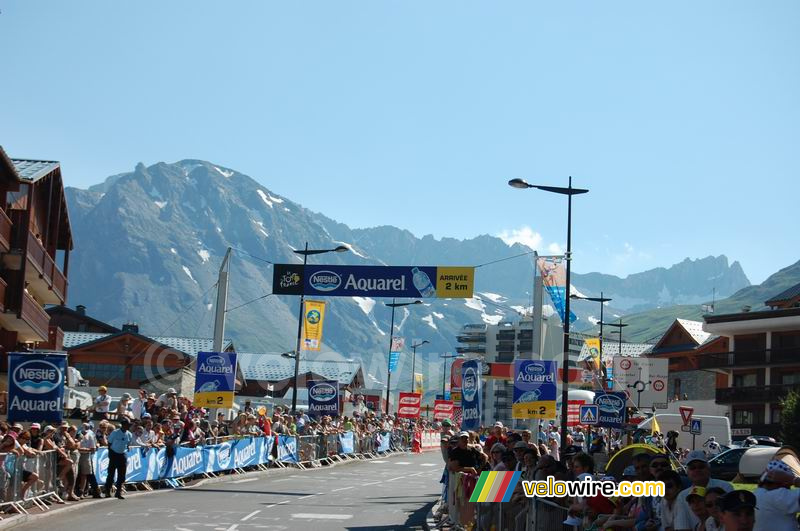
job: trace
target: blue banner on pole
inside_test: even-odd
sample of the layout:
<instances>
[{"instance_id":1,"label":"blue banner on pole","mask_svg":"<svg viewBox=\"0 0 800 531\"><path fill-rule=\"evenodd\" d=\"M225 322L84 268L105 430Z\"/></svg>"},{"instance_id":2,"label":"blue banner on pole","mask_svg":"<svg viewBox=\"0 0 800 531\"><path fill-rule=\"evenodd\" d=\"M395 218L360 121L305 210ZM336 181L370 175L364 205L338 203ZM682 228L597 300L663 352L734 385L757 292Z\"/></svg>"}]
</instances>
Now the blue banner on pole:
<instances>
[{"instance_id":1,"label":"blue banner on pole","mask_svg":"<svg viewBox=\"0 0 800 531\"><path fill-rule=\"evenodd\" d=\"M514 382L512 412L512 418L519 419L556 419L556 363L552 361L528 360L517 360L514 364Z\"/></svg>"},{"instance_id":2,"label":"blue banner on pole","mask_svg":"<svg viewBox=\"0 0 800 531\"><path fill-rule=\"evenodd\" d=\"M63 399L66 369L66 354L14 353L8 353L8 392L7 421L12 422L39 422L60 423L63 418Z\"/></svg>"},{"instance_id":3,"label":"blue banner on pole","mask_svg":"<svg viewBox=\"0 0 800 531\"><path fill-rule=\"evenodd\" d=\"M394 373L396 371L398 364L400 353L401 352L390 352L389 365L389 371L390 373Z\"/></svg>"},{"instance_id":4,"label":"blue banner on pole","mask_svg":"<svg viewBox=\"0 0 800 531\"><path fill-rule=\"evenodd\" d=\"M481 373L480 362L476 360L469 360L462 364L462 415L461 428L464 430L472 430L476 431L480 430L482 408L481 399Z\"/></svg>"},{"instance_id":5,"label":"blue banner on pole","mask_svg":"<svg viewBox=\"0 0 800 531\"><path fill-rule=\"evenodd\" d=\"M282 462L297 463L298 461L297 446L297 438L289 436L279 435L278 438L278 461Z\"/></svg>"},{"instance_id":6,"label":"blue banner on pole","mask_svg":"<svg viewBox=\"0 0 800 531\"><path fill-rule=\"evenodd\" d=\"M346 454L350 454L354 453L354 436L353 432L349 431L340 434L339 437L342 453Z\"/></svg>"},{"instance_id":7,"label":"blue banner on pole","mask_svg":"<svg viewBox=\"0 0 800 531\"><path fill-rule=\"evenodd\" d=\"M232 408L233 404L235 385L236 361L237 356L235 352L199 352L197 359L196 377L194 397L194 405L200 407Z\"/></svg>"},{"instance_id":8,"label":"blue banner on pole","mask_svg":"<svg viewBox=\"0 0 800 531\"><path fill-rule=\"evenodd\" d=\"M625 392L614 392L612 393L599 393L595 395L594 404L598 406L597 426L601 427L618 428L622 428L626 421L626 402L627 398Z\"/></svg>"},{"instance_id":9,"label":"blue banner on pole","mask_svg":"<svg viewBox=\"0 0 800 531\"><path fill-rule=\"evenodd\" d=\"M326 415L335 417L339 415L339 392L338 381L334 380L308 380L307 383L309 407L308 408L308 415L315 418Z\"/></svg>"}]
</instances>

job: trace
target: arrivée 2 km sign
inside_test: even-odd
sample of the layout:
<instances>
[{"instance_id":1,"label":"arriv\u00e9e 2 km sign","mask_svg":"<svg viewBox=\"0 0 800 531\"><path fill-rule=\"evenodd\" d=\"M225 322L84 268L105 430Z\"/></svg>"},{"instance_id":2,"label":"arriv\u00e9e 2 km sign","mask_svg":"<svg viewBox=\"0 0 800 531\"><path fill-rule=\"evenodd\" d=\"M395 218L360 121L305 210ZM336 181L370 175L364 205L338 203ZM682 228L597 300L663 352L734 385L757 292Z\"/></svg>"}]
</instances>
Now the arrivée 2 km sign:
<instances>
[{"instance_id":1,"label":"arriv\u00e9e 2 km sign","mask_svg":"<svg viewBox=\"0 0 800 531\"><path fill-rule=\"evenodd\" d=\"M367 266L275 264L273 278L273 293L280 295L332 296L353 297L439 298L469 298L473 297L474 267L410 266Z\"/></svg>"}]
</instances>

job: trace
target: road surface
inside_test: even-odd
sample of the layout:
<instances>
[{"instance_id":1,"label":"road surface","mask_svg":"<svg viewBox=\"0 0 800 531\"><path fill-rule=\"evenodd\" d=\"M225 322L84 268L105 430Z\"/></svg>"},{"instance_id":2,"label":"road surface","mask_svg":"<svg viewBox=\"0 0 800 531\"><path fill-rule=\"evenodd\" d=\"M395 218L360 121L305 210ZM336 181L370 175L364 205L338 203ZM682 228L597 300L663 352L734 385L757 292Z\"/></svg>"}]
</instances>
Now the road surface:
<instances>
[{"instance_id":1,"label":"road surface","mask_svg":"<svg viewBox=\"0 0 800 531\"><path fill-rule=\"evenodd\" d=\"M55 529L133 531L220 531L338 529L360 530L421 529L427 513L441 491L440 481L443 465L440 453L436 451L423 454L399 454L384 458L304 471L293 469L230 476L223 482L207 483L174 491L165 489L152 493L127 495L125 500L110 499L95 503L82 503L71 511L50 514L14 529L27 530Z\"/></svg>"}]
</instances>

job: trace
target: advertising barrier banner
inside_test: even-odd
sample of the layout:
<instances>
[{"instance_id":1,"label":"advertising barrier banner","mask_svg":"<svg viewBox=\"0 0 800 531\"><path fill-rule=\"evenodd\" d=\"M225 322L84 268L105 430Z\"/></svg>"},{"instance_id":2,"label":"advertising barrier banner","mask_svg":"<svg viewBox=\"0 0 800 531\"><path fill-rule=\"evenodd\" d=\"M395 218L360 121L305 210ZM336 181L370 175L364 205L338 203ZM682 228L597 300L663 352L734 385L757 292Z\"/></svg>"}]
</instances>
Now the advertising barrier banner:
<instances>
[{"instance_id":1,"label":"advertising barrier banner","mask_svg":"<svg viewBox=\"0 0 800 531\"><path fill-rule=\"evenodd\" d=\"M462 394L461 403L462 411L461 430L469 430L478 431L480 427L482 410L481 397L481 373L480 362L476 360L470 360L462 364L462 375L461 390Z\"/></svg>"},{"instance_id":2,"label":"advertising barrier banner","mask_svg":"<svg viewBox=\"0 0 800 531\"><path fill-rule=\"evenodd\" d=\"M473 297L474 267L410 266L301 265L297 264L275 264L273 276L273 293L279 295L335 296L352 297L443 298L469 298Z\"/></svg>"},{"instance_id":3,"label":"advertising barrier banner","mask_svg":"<svg viewBox=\"0 0 800 531\"><path fill-rule=\"evenodd\" d=\"M339 416L339 392L338 381L334 380L307 380L308 396L309 400L308 415L315 418L326 415L335 416Z\"/></svg>"},{"instance_id":4,"label":"advertising barrier banner","mask_svg":"<svg viewBox=\"0 0 800 531\"><path fill-rule=\"evenodd\" d=\"M378 441L377 452L386 452L390 450L391 438L391 432L384 432L378 434Z\"/></svg>"},{"instance_id":5,"label":"advertising barrier banner","mask_svg":"<svg viewBox=\"0 0 800 531\"><path fill-rule=\"evenodd\" d=\"M297 443L297 438L289 436L279 435L278 438L278 461L283 462L296 463L298 462Z\"/></svg>"},{"instance_id":6,"label":"advertising barrier banner","mask_svg":"<svg viewBox=\"0 0 800 531\"><path fill-rule=\"evenodd\" d=\"M514 365L514 383L512 413L512 419L556 419L556 362L552 361L526 360L517 360Z\"/></svg>"},{"instance_id":7,"label":"advertising barrier banner","mask_svg":"<svg viewBox=\"0 0 800 531\"><path fill-rule=\"evenodd\" d=\"M8 392L7 421L12 422L38 422L61 423L63 418L63 400L67 359L65 354L19 353L8 353Z\"/></svg>"},{"instance_id":8,"label":"advertising barrier banner","mask_svg":"<svg viewBox=\"0 0 800 531\"><path fill-rule=\"evenodd\" d=\"M346 454L350 454L354 453L354 433L350 431L339 434L339 440L341 448L342 453Z\"/></svg>"},{"instance_id":9,"label":"advertising barrier banner","mask_svg":"<svg viewBox=\"0 0 800 531\"><path fill-rule=\"evenodd\" d=\"M161 478L159 455L160 453L163 461L165 450L152 448L141 448L137 447L129 450L126 455L127 459L126 482L140 482ZM106 481L109 461L108 452L108 448L99 448L92 457L95 477L99 485L103 485Z\"/></svg>"},{"instance_id":10,"label":"advertising barrier banner","mask_svg":"<svg viewBox=\"0 0 800 531\"><path fill-rule=\"evenodd\" d=\"M236 359L236 352L198 352L194 398L193 402L197 407L229 408L233 406L235 387Z\"/></svg>"}]
</instances>

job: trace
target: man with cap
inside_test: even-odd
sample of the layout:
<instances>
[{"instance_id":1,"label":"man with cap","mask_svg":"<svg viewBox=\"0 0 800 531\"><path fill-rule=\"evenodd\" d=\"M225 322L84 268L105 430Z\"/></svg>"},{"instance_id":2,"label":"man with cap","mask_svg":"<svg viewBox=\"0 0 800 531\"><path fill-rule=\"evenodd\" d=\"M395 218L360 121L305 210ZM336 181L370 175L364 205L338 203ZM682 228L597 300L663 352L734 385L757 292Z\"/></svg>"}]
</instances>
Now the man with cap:
<instances>
[{"instance_id":1,"label":"man with cap","mask_svg":"<svg viewBox=\"0 0 800 531\"><path fill-rule=\"evenodd\" d=\"M517 461L514 471L522 471L522 468L525 466L524 461L524 456L525 452L530 448L526 443L522 441L517 441L512 448L512 449Z\"/></svg>"},{"instance_id":2,"label":"man with cap","mask_svg":"<svg viewBox=\"0 0 800 531\"><path fill-rule=\"evenodd\" d=\"M94 473L93 458L97 448L97 444L93 424L90 422L82 424L82 434L79 441L79 451L80 455L78 465L78 474L79 478L78 487L79 496L86 496L88 493L86 486L88 481L93 498L101 498L99 487Z\"/></svg>"},{"instance_id":3,"label":"man with cap","mask_svg":"<svg viewBox=\"0 0 800 531\"><path fill-rule=\"evenodd\" d=\"M129 432L130 422L127 417L123 417L120 422L120 427L112 432L108 437L108 451L109 461L107 473L107 477L104 490L106 497L110 497L111 487L114 482L115 471L117 475L116 482L116 492L115 496L120 500L124 499L122 492L122 487L125 481L127 468L127 459L126 454L133 440L133 435Z\"/></svg>"},{"instance_id":4,"label":"man with cap","mask_svg":"<svg viewBox=\"0 0 800 531\"><path fill-rule=\"evenodd\" d=\"M758 519L762 525L768 526L771 529L780 530L797 529L796 523L791 527L780 527L772 522L764 519L757 504L756 496L751 492L744 490L734 490L719 498L717 502L721 512L721 520L725 531L753 531L756 519L755 510L759 509Z\"/></svg>"},{"instance_id":5,"label":"man with cap","mask_svg":"<svg viewBox=\"0 0 800 531\"><path fill-rule=\"evenodd\" d=\"M790 490L792 486L800 487L800 480L795 473L784 461L774 460L769 462L765 471L761 476L758 488L754 492L758 509L758 516L753 530L760 531L768 530L773 531L796 530L798 525L794 515L800 511L800 490Z\"/></svg>"},{"instance_id":6,"label":"man with cap","mask_svg":"<svg viewBox=\"0 0 800 531\"><path fill-rule=\"evenodd\" d=\"M108 418L108 414L111 403L111 397L107 393L107 386L100 386L98 389L98 396L94 400L93 407L94 413L93 420L105 420Z\"/></svg>"},{"instance_id":7,"label":"man with cap","mask_svg":"<svg viewBox=\"0 0 800 531\"><path fill-rule=\"evenodd\" d=\"M166 392L160 395L156 402L159 407L165 407L171 410L172 409L177 408L178 403L177 398L177 391L173 388L168 388Z\"/></svg>"},{"instance_id":8,"label":"man with cap","mask_svg":"<svg viewBox=\"0 0 800 531\"><path fill-rule=\"evenodd\" d=\"M680 493L676 501L674 527L675 531L691 531L695 529L700 522L699 518L693 513L686 499L693 487L702 487L706 489L714 487L719 487L727 493L733 490L732 485L725 481L714 479L710 477L710 471L704 450L696 450L689 453L685 462L688 477L692 485Z\"/></svg>"},{"instance_id":9,"label":"man with cap","mask_svg":"<svg viewBox=\"0 0 800 531\"><path fill-rule=\"evenodd\" d=\"M503 434L503 424L499 421L495 422L490 435L486 440L484 444L484 454L491 455L491 450L494 446L496 444L500 443L504 445L507 443L507 438Z\"/></svg>"},{"instance_id":10,"label":"man with cap","mask_svg":"<svg viewBox=\"0 0 800 531\"><path fill-rule=\"evenodd\" d=\"M463 472L477 474L478 459L476 454L477 450L468 446L469 439L469 435L467 431L463 431L458 434L458 441L456 447L451 449L448 455L449 467L450 471L455 472Z\"/></svg>"}]
</instances>

